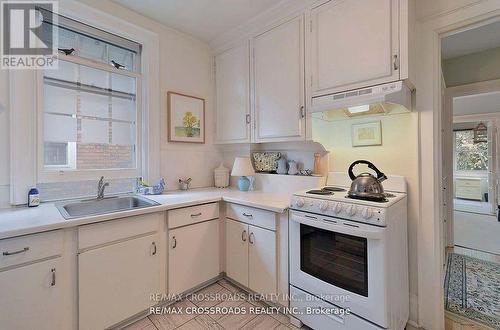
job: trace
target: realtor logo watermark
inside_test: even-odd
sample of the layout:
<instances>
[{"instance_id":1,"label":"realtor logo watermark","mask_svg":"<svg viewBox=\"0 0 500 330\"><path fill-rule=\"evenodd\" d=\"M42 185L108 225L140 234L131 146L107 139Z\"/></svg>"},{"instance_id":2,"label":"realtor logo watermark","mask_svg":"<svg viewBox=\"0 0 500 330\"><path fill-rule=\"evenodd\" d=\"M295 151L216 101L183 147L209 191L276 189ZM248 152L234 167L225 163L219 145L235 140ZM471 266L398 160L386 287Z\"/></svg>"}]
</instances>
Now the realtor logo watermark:
<instances>
[{"instance_id":1,"label":"realtor logo watermark","mask_svg":"<svg viewBox=\"0 0 500 330\"><path fill-rule=\"evenodd\" d=\"M57 62L54 56L57 54L57 35L54 26L57 26L57 13L58 5L57 1L8 1L4 0L0 1L1 13L1 69L46 69L57 68ZM44 22L50 22L46 24L41 24Z\"/></svg>"}]
</instances>

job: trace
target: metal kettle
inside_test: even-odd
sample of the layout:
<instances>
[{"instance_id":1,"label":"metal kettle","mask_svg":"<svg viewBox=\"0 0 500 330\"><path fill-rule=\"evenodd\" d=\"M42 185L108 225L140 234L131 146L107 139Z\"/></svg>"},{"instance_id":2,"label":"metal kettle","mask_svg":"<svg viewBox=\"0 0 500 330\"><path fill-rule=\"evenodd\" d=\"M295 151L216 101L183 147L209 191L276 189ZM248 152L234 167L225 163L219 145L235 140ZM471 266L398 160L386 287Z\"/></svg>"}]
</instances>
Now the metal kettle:
<instances>
[{"instance_id":1,"label":"metal kettle","mask_svg":"<svg viewBox=\"0 0 500 330\"><path fill-rule=\"evenodd\" d=\"M357 160L351 164L348 170L348 174L352 181L350 189L348 193L348 197L352 198L377 201L384 200L385 196L383 187L381 183L382 182L387 179L386 175L379 170L378 170L376 166L370 162L366 160ZM365 172L355 176L353 172L353 168L359 164L365 164L371 169L376 172L376 178L374 175Z\"/></svg>"}]
</instances>

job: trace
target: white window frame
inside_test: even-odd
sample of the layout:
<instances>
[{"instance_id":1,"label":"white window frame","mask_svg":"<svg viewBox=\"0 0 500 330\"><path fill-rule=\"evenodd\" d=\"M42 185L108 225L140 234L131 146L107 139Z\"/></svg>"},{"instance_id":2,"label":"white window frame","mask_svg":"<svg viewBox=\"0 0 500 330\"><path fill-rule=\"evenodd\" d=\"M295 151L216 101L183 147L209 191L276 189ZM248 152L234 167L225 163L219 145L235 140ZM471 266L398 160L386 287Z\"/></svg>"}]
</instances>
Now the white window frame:
<instances>
[{"instance_id":1,"label":"white window frame","mask_svg":"<svg viewBox=\"0 0 500 330\"><path fill-rule=\"evenodd\" d=\"M148 181L158 180L160 176L161 127L160 94L160 88L159 37L157 33L132 23L126 20L74 0L66 0L59 3L59 14L114 34L119 35L142 45L141 60L142 88L142 98L141 103L143 128L141 137L142 147L141 163L142 177ZM27 204L27 191L38 183L43 183L38 177L37 164L38 160L37 149L38 142L37 121L37 90L36 86L38 82L36 70L10 70L9 75L9 95L10 145L10 201L11 205ZM57 181L72 180L69 175L61 175ZM94 176L90 179L99 178Z\"/></svg>"},{"instance_id":2,"label":"white window frame","mask_svg":"<svg viewBox=\"0 0 500 330\"><path fill-rule=\"evenodd\" d=\"M458 176L482 176L480 175L486 176L489 170L491 161L492 160L488 159L488 165L487 163L488 168L485 170L458 170L457 168L456 141L456 132L463 131L469 131L467 130L473 131L473 129L462 129L458 130L453 130L453 172ZM488 141L488 151L491 147L491 141ZM490 129L490 125L488 123L488 130Z\"/></svg>"},{"instance_id":3,"label":"white window frame","mask_svg":"<svg viewBox=\"0 0 500 330\"><path fill-rule=\"evenodd\" d=\"M44 166L44 131L43 126L44 118L44 92L43 71L38 69L37 76L36 92L37 108L37 173L38 183L45 183L65 181L75 181L95 179L97 177L104 176L108 179L130 178L142 176L142 120L143 116L142 103L142 75L137 72L117 69L110 65L100 62L76 56L70 55L58 54L55 58L73 63L77 65L82 65L116 74L125 75L136 79L136 119L135 168L95 169L82 170L70 168L57 168Z\"/></svg>"}]
</instances>

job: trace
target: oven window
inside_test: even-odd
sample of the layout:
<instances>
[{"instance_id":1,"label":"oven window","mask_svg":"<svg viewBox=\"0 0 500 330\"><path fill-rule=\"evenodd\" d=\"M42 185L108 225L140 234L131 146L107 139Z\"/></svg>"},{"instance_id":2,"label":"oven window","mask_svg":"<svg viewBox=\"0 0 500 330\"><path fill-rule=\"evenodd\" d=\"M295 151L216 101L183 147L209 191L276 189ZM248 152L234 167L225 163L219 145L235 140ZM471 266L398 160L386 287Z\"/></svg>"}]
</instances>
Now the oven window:
<instances>
[{"instance_id":1,"label":"oven window","mask_svg":"<svg viewBox=\"0 0 500 330\"><path fill-rule=\"evenodd\" d=\"M301 248L300 247L301 259L300 266L302 271L308 274L338 287L363 296L368 297L367 239L333 232L317 228L302 224L300 224Z\"/></svg>"}]
</instances>

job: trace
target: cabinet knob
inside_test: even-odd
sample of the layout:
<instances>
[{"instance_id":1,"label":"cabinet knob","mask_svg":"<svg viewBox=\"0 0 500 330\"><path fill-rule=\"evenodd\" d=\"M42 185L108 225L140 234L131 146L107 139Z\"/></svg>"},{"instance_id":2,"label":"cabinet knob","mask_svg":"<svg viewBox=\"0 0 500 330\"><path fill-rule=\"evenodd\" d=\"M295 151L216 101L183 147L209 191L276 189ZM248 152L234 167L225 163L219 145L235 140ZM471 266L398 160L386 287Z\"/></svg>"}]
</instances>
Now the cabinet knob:
<instances>
[{"instance_id":1,"label":"cabinet knob","mask_svg":"<svg viewBox=\"0 0 500 330\"><path fill-rule=\"evenodd\" d=\"M302 104L299 108L299 117L303 119L304 117L305 119L305 108Z\"/></svg>"},{"instance_id":2,"label":"cabinet knob","mask_svg":"<svg viewBox=\"0 0 500 330\"><path fill-rule=\"evenodd\" d=\"M250 114L248 114L245 116L246 124L250 124L251 123L251 119Z\"/></svg>"},{"instance_id":3,"label":"cabinet knob","mask_svg":"<svg viewBox=\"0 0 500 330\"><path fill-rule=\"evenodd\" d=\"M200 211L199 213L193 214L191 214L191 217L197 217L202 215L202 214Z\"/></svg>"},{"instance_id":4,"label":"cabinet knob","mask_svg":"<svg viewBox=\"0 0 500 330\"><path fill-rule=\"evenodd\" d=\"M153 250L151 255L153 256L157 254L157 247L155 242L152 242L152 246Z\"/></svg>"},{"instance_id":5,"label":"cabinet knob","mask_svg":"<svg viewBox=\"0 0 500 330\"><path fill-rule=\"evenodd\" d=\"M255 238L254 235L253 231L251 234L250 232L249 238L249 242L250 244L254 244L255 240L253 239L252 238L252 237Z\"/></svg>"},{"instance_id":6,"label":"cabinet knob","mask_svg":"<svg viewBox=\"0 0 500 330\"><path fill-rule=\"evenodd\" d=\"M252 214L242 213L243 216L248 217L253 217L253 215Z\"/></svg>"},{"instance_id":7,"label":"cabinet knob","mask_svg":"<svg viewBox=\"0 0 500 330\"><path fill-rule=\"evenodd\" d=\"M176 237L174 235L172 238L172 249L175 249L177 245Z\"/></svg>"},{"instance_id":8,"label":"cabinet knob","mask_svg":"<svg viewBox=\"0 0 500 330\"><path fill-rule=\"evenodd\" d=\"M242 237L241 238L244 243L247 239L247 232L245 229L242 233Z\"/></svg>"}]
</instances>

